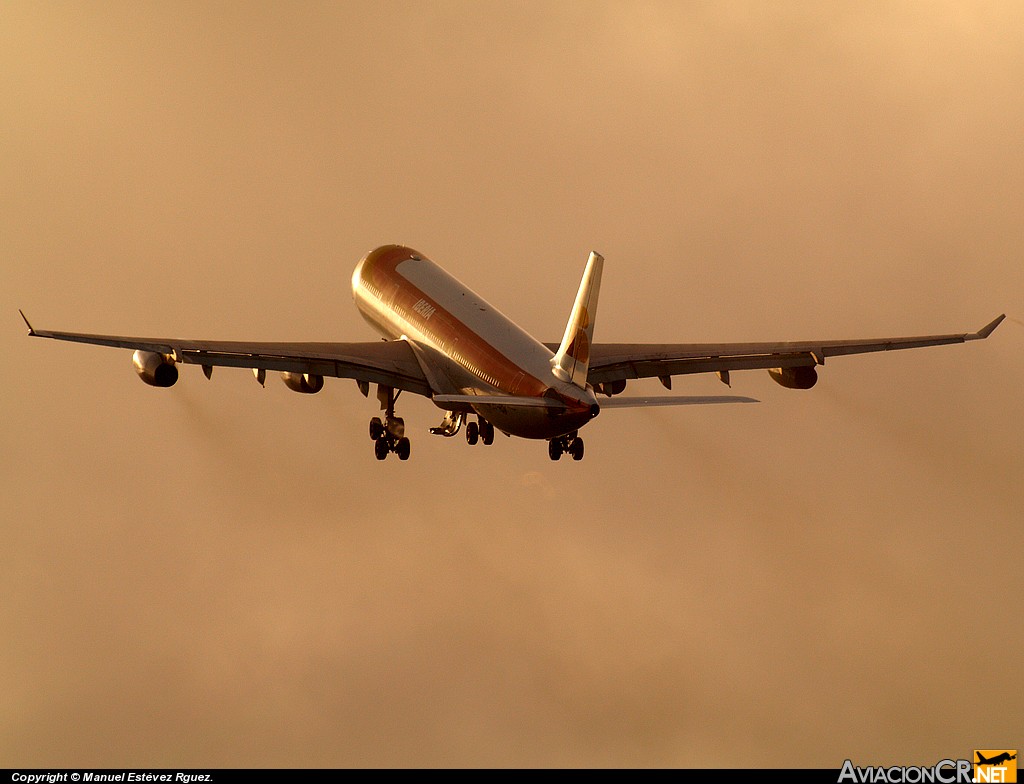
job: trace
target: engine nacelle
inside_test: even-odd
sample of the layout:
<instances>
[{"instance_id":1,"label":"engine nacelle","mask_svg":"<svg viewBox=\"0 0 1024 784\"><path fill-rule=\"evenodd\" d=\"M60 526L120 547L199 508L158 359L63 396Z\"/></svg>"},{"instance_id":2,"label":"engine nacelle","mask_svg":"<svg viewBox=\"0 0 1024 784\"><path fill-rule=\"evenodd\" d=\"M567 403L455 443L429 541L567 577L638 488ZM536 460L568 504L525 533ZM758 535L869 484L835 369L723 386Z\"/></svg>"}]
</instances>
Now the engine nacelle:
<instances>
[{"instance_id":1,"label":"engine nacelle","mask_svg":"<svg viewBox=\"0 0 1024 784\"><path fill-rule=\"evenodd\" d=\"M782 386L791 389L810 389L816 384L818 377L815 368L810 366L799 366L786 368L769 368L768 372L772 379Z\"/></svg>"},{"instance_id":2,"label":"engine nacelle","mask_svg":"<svg viewBox=\"0 0 1024 784\"><path fill-rule=\"evenodd\" d=\"M165 354L140 350L136 350L133 355L133 366L140 377L146 384L157 387L172 387L178 379L178 371L172 356Z\"/></svg>"},{"instance_id":3,"label":"engine nacelle","mask_svg":"<svg viewBox=\"0 0 1024 784\"><path fill-rule=\"evenodd\" d=\"M314 394L320 391L324 386L324 380L323 376L314 374L306 374L284 371L280 374L283 381L288 388L294 391L305 394Z\"/></svg>"},{"instance_id":4,"label":"engine nacelle","mask_svg":"<svg viewBox=\"0 0 1024 784\"><path fill-rule=\"evenodd\" d=\"M625 379L620 379L615 381L599 383L595 387L595 392L603 394L609 397L622 393L625 389L627 383Z\"/></svg>"}]
</instances>

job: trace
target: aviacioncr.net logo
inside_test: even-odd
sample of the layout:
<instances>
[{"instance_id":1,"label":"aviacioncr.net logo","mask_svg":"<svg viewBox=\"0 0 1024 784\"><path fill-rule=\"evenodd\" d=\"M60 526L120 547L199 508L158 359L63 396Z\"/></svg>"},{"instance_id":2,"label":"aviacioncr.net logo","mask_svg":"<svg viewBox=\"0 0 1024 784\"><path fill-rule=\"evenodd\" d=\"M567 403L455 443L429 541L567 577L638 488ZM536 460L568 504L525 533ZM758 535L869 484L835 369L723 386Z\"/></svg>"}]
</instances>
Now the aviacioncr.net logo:
<instances>
[{"instance_id":1,"label":"aviacioncr.net logo","mask_svg":"<svg viewBox=\"0 0 1024 784\"><path fill-rule=\"evenodd\" d=\"M1017 750L995 749L975 749L974 754L976 770L973 780L976 784L981 783L1011 784L1017 781Z\"/></svg>"},{"instance_id":2,"label":"aviacioncr.net logo","mask_svg":"<svg viewBox=\"0 0 1024 784\"><path fill-rule=\"evenodd\" d=\"M972 763L968 760L941 760L931 767L919 766L893 766L887 767L879 766L857 767L848 759L844 761L837 784L972 784Z\"/></svg>"}]
</instances>

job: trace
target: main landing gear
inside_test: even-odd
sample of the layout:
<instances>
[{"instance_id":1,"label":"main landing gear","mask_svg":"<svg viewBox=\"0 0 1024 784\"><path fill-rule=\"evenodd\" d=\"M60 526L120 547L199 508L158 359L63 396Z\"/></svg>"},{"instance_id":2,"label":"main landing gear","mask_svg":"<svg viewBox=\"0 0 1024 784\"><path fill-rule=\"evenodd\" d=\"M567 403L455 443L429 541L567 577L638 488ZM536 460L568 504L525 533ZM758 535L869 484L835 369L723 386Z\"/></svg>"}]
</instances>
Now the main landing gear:
<instances>
[{"instance_id":1,"label":"main landing gear","mask_svg":"<svg viewBox=\"0 0 1024 784\"><path fill-rule=\"evenodd\" d=\"M493 443L495 430L493 426L489 422L479 416L479 424L476 422L469 422L466 426L466 436L467 442L471 445L475 445L480 440L485 445L489 445Z\"/></svg>"},{"instance_id":2,"label":"main landing gear","mask_svg":"<svg viewBox=\"0 0 1024 784\"><path fill-rule=\"evenodd\" d=\"M570 454L574 461L579 461L583 459L584 453L584 441L574 433L569 435L551 439L548 443L548 448L549 456L552 461L558 461L564 453Z\"/></svg>"},{"instance_id":3,"label":"main landing gear","mask_svg":"<svg viewBox=\"0 0 1024 784\"><path fill-rule=\"evenodd\" d=\"M401 391L396 394L393 388L378 385L377 396L381 403L381 408L386 413L383 421L378 416L370 419L369 430L370 439L374 441L374 453L377 460L385 460L390 452L394 452L403 461L409 459L411 448L410 440L404 435L405 431L404 422L402 418L395 416L394 405Z\"/></svg>"}]
</instances>

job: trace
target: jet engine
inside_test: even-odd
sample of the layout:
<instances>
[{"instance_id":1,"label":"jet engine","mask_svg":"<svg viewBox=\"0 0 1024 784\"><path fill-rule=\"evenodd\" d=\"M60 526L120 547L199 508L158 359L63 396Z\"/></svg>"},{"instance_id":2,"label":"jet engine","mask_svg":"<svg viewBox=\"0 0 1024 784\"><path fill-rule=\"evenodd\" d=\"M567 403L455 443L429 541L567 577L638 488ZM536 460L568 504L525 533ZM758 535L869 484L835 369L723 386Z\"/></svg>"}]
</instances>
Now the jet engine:
<instances>
[{"instance_id":1,"label":"jet engine","mask_svg":"<svg viewBox=\"0 0 1024 784\"><path fill-rule=\"evenodd\" d=\"M626 379L620 379L615 381L599 383L595 387L595 392L603 394L609 397L622 393L626 387Z\"/></svg>"},{"instance_id":2,"label":"jet engine","mask_svg":"<svg viewBox=\"0 0 1024 784\"><path fill-rule=\"evenodd\" d=\"M305 394L314 394L320 391L324 385L324 380L323 376L314 374L306 374L284 371L280 374L283 381L288 388L294 391Z\"/></svg>"},{"instance_id":3,"label":"jet engine","mask_svg":"<svg viewBox=\"0 0 1024 784\"><path fill-rule=\"evenodd\" d=\"M815 368L810 366L799 366L786 368L769 368L768 372L772 379L782 386L791 389L810 389L816 384L818 377Z\"/></svg>"},{"instance_id":4,"label":"jet engine","mask_svg":"<svg viewBox=\"0 0 1024 784\"><path fill-rule=\"evenodd\" d=\"M172 356L165 354L140 350L136 350L133 355L133 366L140 377L146 384L157 387L172 387L178 379L178 371Z\"/></svg>"}]
</instances>

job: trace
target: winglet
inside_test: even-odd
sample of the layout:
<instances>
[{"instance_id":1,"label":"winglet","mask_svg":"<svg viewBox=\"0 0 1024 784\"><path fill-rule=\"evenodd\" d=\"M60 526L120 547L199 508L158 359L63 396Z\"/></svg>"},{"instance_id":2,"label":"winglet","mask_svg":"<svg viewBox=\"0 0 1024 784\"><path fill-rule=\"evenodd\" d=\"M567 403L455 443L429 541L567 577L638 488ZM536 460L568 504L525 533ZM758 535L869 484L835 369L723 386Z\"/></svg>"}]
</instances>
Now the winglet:
<instances>
[{"instance_id":1,"label":"winglet","mask_svg":"<svg viewBox=\"0 0 1024 784\"><path fill-rule=\"evenodd\" d=\"M987 325L972 335L967 335L965 339L984 339L988 337L1005 318L1005 314L1001 314Z\"/></svg>"},{"instance_id":2,"label":"winglet","mask_svg":"<svg viewBox=\"0 0 1024 784\"><path fill-rule=\"evenodd\" d=\"M19 309L19 313L27 326L29 330L29 336L35 336L36 332L25 315L21 309Z\"/></svg>"}]
</instances>

